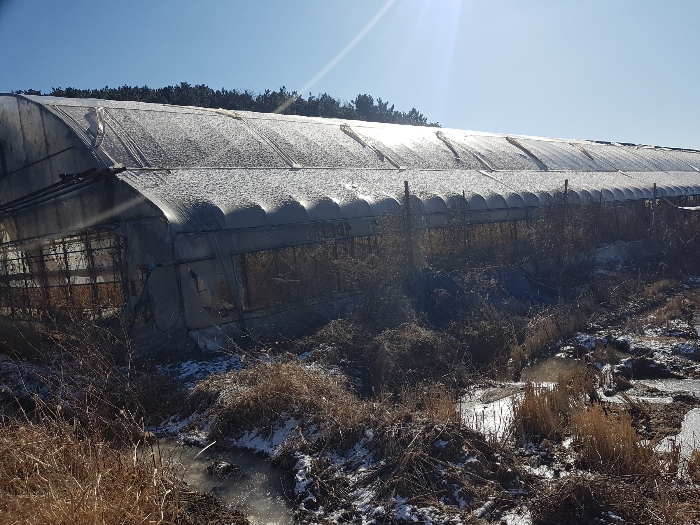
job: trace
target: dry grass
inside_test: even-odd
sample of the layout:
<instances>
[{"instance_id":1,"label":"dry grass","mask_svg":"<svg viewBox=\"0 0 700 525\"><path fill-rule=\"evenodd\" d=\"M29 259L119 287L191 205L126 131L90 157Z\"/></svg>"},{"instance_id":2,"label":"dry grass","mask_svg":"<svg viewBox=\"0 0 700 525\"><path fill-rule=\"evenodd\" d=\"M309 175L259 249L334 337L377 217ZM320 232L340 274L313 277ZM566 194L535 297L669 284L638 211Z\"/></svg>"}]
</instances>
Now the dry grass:
<instances>
[{"instance_id":1,"label":"dry grass","mask_svg":"<svg viewBox=\"0 0 700 525\"><path fill-rule=\"evenodd\" d=\"M663 279L654 282L644 286L642 293L643 297L655 297L659 295L673 287L674 283L668 279Z\"/></svg>"},{"instance_id":2,"label":"dry grass","mask_svg":"<svg viewBox=\"0 0 700 525\"><path fill-rule=\"evenodd\" d=\"M595 390L596 378L592 371L584 367L580 367L566 374L560 374L557 382L553 385L538 385L527 381L522 398L517 398L514 402L514 419L513 423L515 431L526 440L535 437L553 439L560 439L565 435L572 411L584 406L593 399L597 399L597 394Z\"/></svg>"},{"instance_id":3,"label":"dry grass","mask_svg":"<svg viewBox=\"0 0 700 525\"><path fill-rule=\"evenodd\" d=\"M634 428L631 415L624 411L619 416L607 414L598 403L576 411L571 414L571 430L575 445L578 451L581 465L614 474L643 474L658 473L660 469L659 459L654 450L655 443L642 440Z\"/></svg>"},{"instance_id":4,"label":"dry grass","mask_svg":"<svg viewBox=\"0 0 700 525\"><path fill-rule=\"evenodd\" d=\"M46 358L49 364L46 374L41 380L45 389L43 396L45 402L61 407L64 417L73 419L80 423L78 428L89 432L91 436L120 443L125 440L129 443L138 438L141 429L146 422L156 422L178 410L184 400L184 389L169 378L149 370L144 361L135 357L128 338L122 329L87 321L79 322L50 333L50 352L46 352Z\"/></svg>"},{"instance_id":5,"label":"dry grass","mask_svg":"<svg viewBox=\"0 0 700 525\"><path fill-rule=\"evenodd\" d=\"M673 319L681 317L687 310L687 300L682 296L676 296L668 301L667 303L653 310L647 317L655 325L659 326Z\"/></svg>"},{"instance_id":6,"label":"dry grass","mask_svg":"<svg viewBox=\"0 0 700 525\"><path fill-rule=\"evenodd\" d=\"M305 420L311 424L330 424L349 429L356 427L362 416L362 406L347 386L344 376L334 376L322 371L303 367L297 362L266 363L238 372L231 372L213 376L197 385L189 400L191 410L210 410L216 421L216 432L225 435L232 435L245 430L260 429L263 433L272 431L274 424L289 417L293 417Z\"/></svg>"},{"instance_id":7,"label":"dry grass","mask_svg":"<svg viewBox=\"0 0 700 525\"><path fill-rule=\"evenodd\" d=\"M615 349L607 345L602 345L597 342L596 346L591 355L591 362L596 363L601 365L610 364L617 364L620 362L620 358Z\"/></svg>"},{"instance_id":8,"label":"dry grass","mask_svg":"<svg viewBox=\"0 0 700 525\"><path fill-rule=\"evenodd\" d=\"M96 523L136 523L201 524L210 522L247 523L241 513L227 510L212 500L203 501L199 494L187 490L175 474L163 468L156 451L144 445L145 439L153 439L153 434L143 432L144 423L174 411L182 398L180 389L170 381L143 368L137 370L127 342L117 330L90 322L80 322L50 334L50 353L43 354L38 393L34 396L31 411L17 407L20 418L0 419L0 523Z\"/></svg>"},{"instance_id":9,"label":"dry grass","mask_svg":"<svg viewBox=\"0 0 700 525\"><path fill-rule=\"evenodd\" d=\"M528 382L525 386L525 390L522 400L516 402L515 415L514 419L517 428L522 435L530 437L537 436L544 438L561 438L565 430L565 418L569 411L569 399L565 389L561 388L559 384L552 386L541 386Z\"/></svg>"},{"instance_id":10,"label":"dry grass","mask_svg":"<svg viewBox=\"0 0 700 525\"><path fill-rule=\"evenodd\" d=\"M666 483L661 483L656 477L618 477L597 474L585 477L577 475L558 480L548 482L535 491L535 495L529 506L532 511L533 525L587 524L602 523L624 523L630 525L694 525L700 521L700 489L691 487L674 487ZM620 518L615 520L610 513Z\"/></svg>"},{"instance_id":11,"label":"dry grass","mask_svg":"<svg viewBox=\"0 0 700 525\"><path fill-rule=\"evenodd\" d=\"M565 306L552 308L534 317L529 321L522 349L526 357L530 359L541 354L559 340L565 339L577 331L583 330L587 324L585 313L581 308L574 309Z\"/></svg>"},{"instance_id":12,"label":"dry grass","mask_svg":"<svg viewBox=\"0 0 700 525\"><path fill-rule=\"evenodd\" d=\"M513 350L517 345L516 327L512 319L504 309L498 308L490 304L483 298L480 304L471 310L460 320L451 324L446 331L448 338L457 342L466 349L466 363L475 371L495 373L506 364Z\"/></svg>"},{"instance_id":13,"label":"dry grass","mask_svg":"<svg viewBox=\"0 0 700 525\"><path fill-rule=\"evenodd\" d=\"M368 428L376 428L399 421L406 422L428 420L451 425L459 421L454 392L439 384L417 385L396 395L382 395L370 400L359 399L352 391L344 377L304 366L297 362L279 362L270 364L263 364L238 372L229 372L212 377L198 384L193 391L189 401L191 409L209 413L215 418L216 434L231 436L247 430L259 429L264 434L272 431L275 425L289 418L298 418L301 427L307 428L314 425L324 430L327 440L349 443Z\"/></svg>"},{"instance_id":14,"label":"dry grass","mask_svg":"<svg viewBox=\"0 0 700 525\"><path fill-rule=\"evenodd\" d=\"M34 524L112 524L133 523L176 524L199 523L194 512L181 512L188 507L185 486L163 469L151 448L128 449L116 448L105 442L85 438L71 425L64 421L45 418L39 423L10 421L0 426L0 522ZM239 514L231 517L231 522L247 523Z\"/></svg>"},{"instance_id":15,"label":"dry grass","mask_svg":"<svg viewBox=\"0 0 700 525\"><path fill-rule=\"evenodd\" d=\"M342 508L353 509L353 499L348 489L347 465L338 463L337 458L349 450L365 450L373 458L369 470L352 483L362 483L352 488L371 487L375 505L389 505L386 501L399 495L421 505L435 505L453 513L461 501L484 501L493 490L493 481L502 481L506 488L517 475L507 459L498 457L494 448L479 434L463 427L456 408L454 392L438 384L421 385L395 393L360 399L354 395L342 379L323 371L306 368L297 362L278 362L243 371L223 374L197 386L191 401L214 420L214 432L225 437L237 437L247 430L279 428L291 418L296 419L297 427L275 455L275 459L283 468L294 469L299 452L314 458L307 471L315 479L310 489L316 499L315 505L323 505L325 509ZM315 507L305 499L298 512L313 511ZM471 457L469 476L465 475L463 464L467 456Z\"/></svg>"},{"instance_id":16,"label":"dry grass","mask_svg":"<svg viewBox=\"0 0 700 525\"><path fill-rule=\"evenodd\" d=\"M455 392L438 383L429 383L413 388L404 390L400 396L400 407L407 415L414 414L419 414L423 417L429 420L446 423L458 423L460 420L455 396Z\"/></svg>"},{"instance_id":17,"label":"dry grass","mask_svg":"<svg viewBox=\"0 0 700 525\"><path fill-rule=\"evenodd\" d=\"M688 475L692 481L696 483L700 483L700 450L694 450L691 455L687 462L687 471Z\"/></svg>"}]
</instances>

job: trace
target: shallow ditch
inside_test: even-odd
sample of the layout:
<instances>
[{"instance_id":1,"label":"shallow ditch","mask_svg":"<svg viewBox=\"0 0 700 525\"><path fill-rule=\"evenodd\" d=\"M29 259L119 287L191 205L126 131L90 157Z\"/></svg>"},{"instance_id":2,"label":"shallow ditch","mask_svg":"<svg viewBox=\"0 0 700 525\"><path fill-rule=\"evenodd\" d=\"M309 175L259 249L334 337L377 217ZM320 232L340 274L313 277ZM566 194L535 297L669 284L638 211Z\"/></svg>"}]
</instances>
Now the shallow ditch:
<instances>
[{"instance_id":1,"label":"shallow ditch","mask_svg":"<svg viewBox=\"0 0 700 525\"><path fill-rule=\"evenodd\" d=\"M291 490L291 482L285 474L276 468L263 456L244 449L213 446L206 449L194 446L184 445L172 438L160 439L159 446L163 462L173 467L179 477L185 481L192 489L205 493L210 493L225 504L241 507L252 525L291 525L295 523L292 504L286 496Z\"/></svg>"}]
</instances>

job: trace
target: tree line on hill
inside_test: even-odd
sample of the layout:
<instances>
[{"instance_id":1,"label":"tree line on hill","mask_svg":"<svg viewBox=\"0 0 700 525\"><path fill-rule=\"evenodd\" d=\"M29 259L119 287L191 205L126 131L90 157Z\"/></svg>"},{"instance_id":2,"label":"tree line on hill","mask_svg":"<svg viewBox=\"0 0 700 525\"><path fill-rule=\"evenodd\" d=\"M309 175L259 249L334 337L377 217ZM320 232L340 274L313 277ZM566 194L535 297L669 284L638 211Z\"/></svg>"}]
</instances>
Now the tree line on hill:
<instances>
[{"instance_id":1,"label":"tree line on hill","mask_svg":"<svg viewBox=\"0 0 700 525\"><path fill-rule=\"evenodd\" d=\"M439 126L439 123L429 122L425 116L414 108L407 112L400 111L381 98L374 99L370 94L358 94L354 100L342 101L326 93L315 96L310 94L306 98L295 91L290 92L284 85L276 91L268 90L261 92L231 90L225 89L215 90L203 84L193 85L183 82L178 85L155 88L124 85L116 88L105 87L100 89L54 88L47 93L31 89L13 91L18 94L39 95L74 98L92 98L122 101L131 101L245 111L272 112L295 115L334 118L426 126Z\"/></svg>"}]
</instances>

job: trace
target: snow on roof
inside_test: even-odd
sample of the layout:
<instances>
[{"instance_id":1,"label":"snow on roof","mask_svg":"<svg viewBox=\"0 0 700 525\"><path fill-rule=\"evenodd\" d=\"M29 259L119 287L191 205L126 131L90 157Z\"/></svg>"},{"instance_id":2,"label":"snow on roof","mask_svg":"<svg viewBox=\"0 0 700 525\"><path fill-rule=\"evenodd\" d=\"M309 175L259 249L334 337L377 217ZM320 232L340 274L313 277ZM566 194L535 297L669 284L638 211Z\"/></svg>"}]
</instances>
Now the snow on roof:
<instances>
[{"instance_id":1,"label":"snow on roof","mask_svg":"<svg viewBox=\"0 0 700 525\"><path fill-rule=\"evenodd\" d=\"M116 101L27 96L65 121L106 165L123 165L129 169L119 177L157 205L178 230L193 231L215 228L245 228L372 216L394 209L401 202L405 179L425 213L441 213L451 206L466 205L471 210L535 207L546 203L552 193L562 190L566 178L573 200L602 199L610 201L649 199L655 182L659 196L700 195L700 151L586 141L503 135L461 130L306 117Z\"/></svg>"}]
</instances>

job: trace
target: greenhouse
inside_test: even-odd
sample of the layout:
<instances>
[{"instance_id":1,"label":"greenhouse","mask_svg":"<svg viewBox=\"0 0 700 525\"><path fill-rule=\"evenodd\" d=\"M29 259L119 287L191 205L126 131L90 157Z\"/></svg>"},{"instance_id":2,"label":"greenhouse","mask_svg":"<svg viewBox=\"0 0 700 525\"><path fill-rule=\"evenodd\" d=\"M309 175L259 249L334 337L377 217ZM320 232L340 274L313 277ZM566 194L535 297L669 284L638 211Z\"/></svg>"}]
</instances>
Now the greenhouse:
<instances>
[{"instance_id":1,"label":"greenhouse","mask_svg":"<svg viewBox=\"0 0 700 525\"><path fill-rule=\"evenodd\" d=\"M277 311L343 300L354 292L336 261L363 257L378 249L379 218L401 212L408 217L406 228L429 232L432 255L440 256L440 239L456 226L473 228L460 240L463 251L478 244L480 226L498 224L512 239L525 234L529 221L562 194L568 206L594 202L615 205L618 232L624 237L624 214L635 207L651 208L660 200L683 206L696 206L700 188L700 151L581 140L552 139L448 129L137 103L6 94L0 96L0 317L38 321L77 314L102 318L121 314L144 337L159 337L162 332L188 331L227 324L253 326Z\"/></svg>"}]
</instances>

